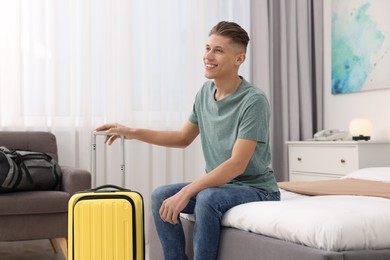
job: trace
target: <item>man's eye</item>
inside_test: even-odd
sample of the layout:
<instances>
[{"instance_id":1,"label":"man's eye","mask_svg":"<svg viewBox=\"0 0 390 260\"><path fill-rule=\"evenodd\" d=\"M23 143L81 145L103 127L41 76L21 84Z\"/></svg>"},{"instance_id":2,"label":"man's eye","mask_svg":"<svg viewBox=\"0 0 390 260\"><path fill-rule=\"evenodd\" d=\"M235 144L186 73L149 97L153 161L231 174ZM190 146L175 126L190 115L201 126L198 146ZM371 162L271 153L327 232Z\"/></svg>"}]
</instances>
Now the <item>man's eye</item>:
<instances>
[{"instance_id":1,"label":"man's eye","mask_svg":"<svg viewBox=\"0 0 390 260\"><path fill-rule=\"evenodd\" d=\"M215 49L215 52L217 53L221 53L224 52L220 49Z\"/></svg>"}]
</instances>

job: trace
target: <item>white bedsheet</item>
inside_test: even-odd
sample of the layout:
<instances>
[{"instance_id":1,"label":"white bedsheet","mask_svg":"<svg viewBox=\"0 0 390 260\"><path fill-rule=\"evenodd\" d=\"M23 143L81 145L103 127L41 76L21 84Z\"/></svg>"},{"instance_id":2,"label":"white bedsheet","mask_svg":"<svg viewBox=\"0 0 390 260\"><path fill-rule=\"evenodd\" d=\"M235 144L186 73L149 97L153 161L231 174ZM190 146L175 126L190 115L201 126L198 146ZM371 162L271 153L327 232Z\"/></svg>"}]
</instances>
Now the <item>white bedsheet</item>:
<instances>
[{"instance_id":1,"label":"white bedsheet","mask_svg":"<svg viewBox=\"0 0 390 260\"><path fill-rule=\"evenodd\" d=\"M350 196L305 196L282 190L280 202L259 202L249 203L237 206L225 213L221 225L248 231L329 251L335 251L359 249L377 249L390 248L390 200L376 197Z\"/></svg>"}]
</instances>

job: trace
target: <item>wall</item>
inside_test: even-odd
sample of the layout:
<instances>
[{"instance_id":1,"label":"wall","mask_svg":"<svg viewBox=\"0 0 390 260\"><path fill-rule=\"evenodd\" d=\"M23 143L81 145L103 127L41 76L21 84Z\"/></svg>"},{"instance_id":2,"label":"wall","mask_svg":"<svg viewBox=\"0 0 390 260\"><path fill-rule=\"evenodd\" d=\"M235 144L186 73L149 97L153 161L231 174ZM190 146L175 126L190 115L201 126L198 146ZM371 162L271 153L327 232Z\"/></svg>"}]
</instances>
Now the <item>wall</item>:
<instances>
[{"instance_id":1,"label":"wall","mask_svg":"<svg viewBox=\"0 0 390 260\"><path fill-rule=\"evenodd\" d=\"M331 1L324 1L324 128L335 128L343 130L348 130L349 121L355 118L368 118L372 121L374 129L371 138L374 140L386 140L390 141L390 85L389 89L385 89L373 91L368 91L350 94L332 95L331 92L331 11Z\"/></svg>"}]
</instances>

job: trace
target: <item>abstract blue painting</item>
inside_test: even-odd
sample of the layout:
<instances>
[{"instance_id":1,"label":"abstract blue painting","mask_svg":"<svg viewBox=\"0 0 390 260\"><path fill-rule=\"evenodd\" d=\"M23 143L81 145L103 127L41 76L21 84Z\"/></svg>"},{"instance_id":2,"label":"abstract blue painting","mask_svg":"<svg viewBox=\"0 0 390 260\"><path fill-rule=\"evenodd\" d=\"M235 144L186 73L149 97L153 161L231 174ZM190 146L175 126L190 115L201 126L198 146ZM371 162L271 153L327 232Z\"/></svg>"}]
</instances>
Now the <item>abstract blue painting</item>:
<instances>
[{"instance_id":1,"label":"abstract blue painting","mask_svg":"<svg viewBox=\"0 0 390 260\"><path fill-rule=\"evenodd\" d=\"M390 10L390 0L332 0L332 67L331 71L332 75L332 94L349 93L386 88L390 88L390 15L388 11Z\"/></svg>"}]
</instances>

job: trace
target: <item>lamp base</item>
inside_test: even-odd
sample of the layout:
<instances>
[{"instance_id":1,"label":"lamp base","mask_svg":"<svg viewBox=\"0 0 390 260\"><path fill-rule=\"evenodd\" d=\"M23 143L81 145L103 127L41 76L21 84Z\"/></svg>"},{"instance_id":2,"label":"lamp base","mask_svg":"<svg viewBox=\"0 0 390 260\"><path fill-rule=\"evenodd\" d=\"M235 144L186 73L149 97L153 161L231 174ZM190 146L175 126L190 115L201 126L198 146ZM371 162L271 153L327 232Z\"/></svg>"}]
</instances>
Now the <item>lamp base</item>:
<instances>
[{"instance_id":1,"label":"lamp base","mask_svg":"<svg viewBox=\"0 0 390 260\"><path fill-rule=\"evenodd\" d=\"M361 135L357 136L353 136L352 139L356 141L361 140L365 140L366 141L370 140L370 136L366 136Z\"/></svg>"}]
</instances>

